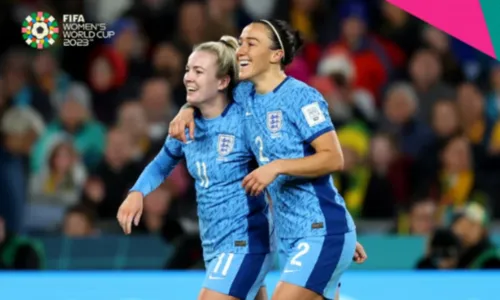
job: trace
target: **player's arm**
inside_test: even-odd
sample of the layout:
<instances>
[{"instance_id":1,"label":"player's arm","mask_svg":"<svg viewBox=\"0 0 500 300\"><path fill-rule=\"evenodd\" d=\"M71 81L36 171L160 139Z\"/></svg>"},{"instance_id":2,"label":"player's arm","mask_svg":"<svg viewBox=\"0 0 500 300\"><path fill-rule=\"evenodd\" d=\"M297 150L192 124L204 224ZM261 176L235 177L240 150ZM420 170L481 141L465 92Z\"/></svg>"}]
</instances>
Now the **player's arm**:
<instances>
[{"instance_id":1,"label":"player's arm","mask_svg":"<svg viewBox=\"0 0 500 300\"><path fill-rule=\"evenodd\" d=\"M310 144L315 151L315 153L307 157L295 159L288 159L276 160L274 163L278 174L294 176L309 177L318 177L338 171L343 169L344 162L342 152L338 138L333 128L330 131L323 133L318 137L313 140Z\"/></svg>"},{"instance_id":2,"label":"player's arm","mask_svg":"<svg viewBox=\"0 0 500 300\"><path fill-rule=\"evenodd\" d=\"M320 93L313 89L306 93L302 93L298 100L300 108L289 112L288 114L299 134L306 145L310 145L315 150L304 158L276 160L274 164L279 174L294 176L309 177L317 177L329 174L343 169L344 163L343 155L337 135L328 112L328 105Z\"/></svg>"},{"instance_id":3,"label":"player's arm","mask_svg":"<svg viewBox=\"0 0 500 300\"><path fill-rule=\"evenodd\" d=\"M134 185L130 190L130 192L140 192L144 198L149 194L162 184L183 157L182 150L182 144L178 141L168 137L162 148L153 160L145 168Z\"/></svg>"},{"instance_id":4,"label":"player's arm","mask_svg":"<svg viewBox=\"0 0 500 300\"><path fill-rule=\"evenodd\" d=\"M170 174L182 157L182 144L178 141L168 137L163 147L157 155L147 166L143 171L134 185L131 189L127 197L123 202L120 207L117 214L117 219L125 234L130 234L132 230L132 222L137 226L142 215L143 205L143 199L160 185Z\"/></svg>"},{"instance_id":5,"label":"player's arm","mask_svg":"<svg viewBox=\"0 0 500 300\"><path fill-rule=\"evenodd\" d=\"M319 177L343 169L344 162L341 148L328 112L328 107L326 102L316 90L311 89L306 94L302 91L296 94L301 96L294 100L298 102L294 104L292 110L287 111L287 115L290 119L304 143L312 149L311 154L303 158L293 159L286 159L276 160L266 165L260 167L245 177L242 184L246 191L252 195L260 194L278 175L285 175L301 177ZM295 108L297 104L301 107L298 111Z\"/></svg>"},{"instance_id":6,"label":"player's arm","mask_svg":"<svg viewBox=\"0 0 500 300\"><path fill-rule=\"evenodd\" d=\"M169 136L185 143L187 140L185 128L189 128L189 135L192 140L194 140L194 131L195 127L194 116L195 111L193 107L186 103L181 108L177 114L174 118L170 123L168 132Z\"/></svg>"}]
</instances>

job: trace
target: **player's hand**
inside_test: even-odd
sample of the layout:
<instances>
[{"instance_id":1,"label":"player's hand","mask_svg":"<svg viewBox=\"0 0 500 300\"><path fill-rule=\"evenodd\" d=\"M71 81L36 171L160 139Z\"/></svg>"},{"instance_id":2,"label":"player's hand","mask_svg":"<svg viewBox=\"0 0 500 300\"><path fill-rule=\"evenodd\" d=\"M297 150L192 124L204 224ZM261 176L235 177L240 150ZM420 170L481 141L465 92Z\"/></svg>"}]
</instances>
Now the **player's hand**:
<instances>
[{"instance_id":1,"label":"player's hand","mask_svg":"<svg viewBox=\"0 0 500 300\"><path fill-rule=\"evenodd\" d=\"M255 170L249 174L243 179L242 186L245 188L246 192L252 196L260 195L264 190L279 174L277 166L276 161L260 167Z\"/></svg>"},{"instance_id":2,"label":"player's hand","mask_svg":"<svg viewBox=\"0 0 500 300\"><path fill-rule=\"evenodd\" d=\"M117 219L125 234L130 234L132 230L132 221L136 227L138 226L143 210L143 195L139 192L131 192L123 202L118 210Z\"/></svg>"},{"instance_id":3,"label":"player's hand","mask_svg":"<svg viewBox=\"0 0 500 300\"><path fill-rule=\"evenodd\" d=\"M356 246L355 253L353 259L356 263L360 264L367 260L367 255L365 251L363 246L358 242L357 241Z\"/></svg>"},{"instance_id":4,"label":"player's hand","mask_svg":"<svg viewBox=\"0 0 500 300\"><path fill-rule=\"evenodd\" d=\"M170 136L185 143L187 142L187 138L185 132L185 128L189 128L189 135L192 141L194 139L194 131L195 127L194 118L194 108L182 108L175 117L170 123L168 132Z\"/></svg>"}]
</instances>

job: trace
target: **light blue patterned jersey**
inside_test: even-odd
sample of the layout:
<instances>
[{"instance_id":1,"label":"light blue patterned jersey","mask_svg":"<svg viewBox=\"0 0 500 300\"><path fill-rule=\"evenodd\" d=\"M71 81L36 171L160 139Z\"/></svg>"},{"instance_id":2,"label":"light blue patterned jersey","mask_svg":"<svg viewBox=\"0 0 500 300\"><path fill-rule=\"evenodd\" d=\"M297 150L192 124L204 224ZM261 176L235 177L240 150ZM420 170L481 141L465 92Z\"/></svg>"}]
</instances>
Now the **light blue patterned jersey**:
<instances>
[{"instance_id":1,"label":"light blue patterned jersey","mask_svg":"<svg viewBox=\"0 0 500 300\"><path fill-rule=\"evenodd\" d=\"M306 84L288 76L285 81L272 92L262 95L256 94L252 83L246 82L240 83L234 93L235 101L244 105L246 109L245 118L248 142L260 166L278 159L292 159L305 157L314 153L314 148L310 145L312 141L321 135L334 129L333 125L329 116L327 103L319 92ZM309 178L285 176L281 175L267 189L273 202L274 223L277 236L281 238L294 238L338 234L342 234L355 229L354 221L346 208L344 200L335 187L331 176L327 175L313 179Z\"/></svg>"},{"instance_id":2,"label":"light blue patterned jersey","mask_svg":"<svg viewBox=\"0 0 500 300\"><path fill-rule=\"evenodd\" d=\"M168 137L162 150L154 160L149 164L132 189L139 191L146 195L160 185L180 160L185 157L190 175L195 179L195 185L197 196L200 232L204 253L204 259L209 260L219 253L223 252L242 253L268 253L270 249L269 239L270 231L268 217L268 206L263 196L255 197L248 196L242 186L242 179L254 169L257 165L244 136L244 125L242 121L244 110L241 105L233 103L229 105L221 116L213 119L205 119L196 114L195 120L196 128L194 140L189 140L185 144L175 139Z\"/></svg>"}]
</instances>

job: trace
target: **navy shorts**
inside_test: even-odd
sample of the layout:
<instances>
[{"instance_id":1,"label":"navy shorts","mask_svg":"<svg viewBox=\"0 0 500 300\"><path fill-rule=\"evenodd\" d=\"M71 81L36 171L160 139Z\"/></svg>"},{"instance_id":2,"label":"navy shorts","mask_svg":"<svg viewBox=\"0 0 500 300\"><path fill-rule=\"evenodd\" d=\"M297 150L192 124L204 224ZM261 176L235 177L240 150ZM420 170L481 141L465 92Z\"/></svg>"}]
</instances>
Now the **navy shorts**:
<instances>
[{"instance_id":1,"label":"navy shorts","mask_svg":"<svg viewBox=\"0 0 500 300\"><path fill-rule=\"evenodd\" d=\"M259 290L264 284L265 277L272 267L273 261L273 253L263 254L246 254L222 253L206 263L206 274L203 287L220 293L242 299L254 300Z\"/></svg>"},{"instance_id":2,"label":"navy shorts","mask_svg":"<svg viewBox=\"0 0 500 300\"><path fill-rule=\"evenodd\" d=\"M281 281L300 286L313 291L327 299L333 299L340 282L341 276L349 267L352 263L356 245L357 238L355 230L345 234L328 236L308 237L297 239L278 239L278 254L281 270Z\"/></svg>"}]
</instances>

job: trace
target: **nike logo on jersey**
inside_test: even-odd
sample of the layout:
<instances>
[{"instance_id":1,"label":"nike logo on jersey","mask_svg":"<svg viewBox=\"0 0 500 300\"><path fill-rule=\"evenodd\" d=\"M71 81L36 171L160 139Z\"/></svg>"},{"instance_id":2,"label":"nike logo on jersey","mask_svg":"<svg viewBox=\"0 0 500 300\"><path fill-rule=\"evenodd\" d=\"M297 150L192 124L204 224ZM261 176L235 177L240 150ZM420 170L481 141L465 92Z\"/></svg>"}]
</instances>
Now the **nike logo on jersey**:
<instances>
[{"instance_id":1,"label":"nike logo on jersey","mask_svg":"<svg viewBox=\"0 0 500 300\"><path fill-rule=\"evenodd\" d=\"M299 271L297 270L292 270L286 269L282 272L287 273L291 273Z\"/></svg>"},{"instance_id":2,"label":"nike logo on jersey","mask_svg":"<svg viewBox=\"0 0 500 300\"><path fill-rule=\"evenodd\" d=\"M245 116L250 116L253 114L251 112L247 112L246 111Z\"/></svg>"}]
</instances>

